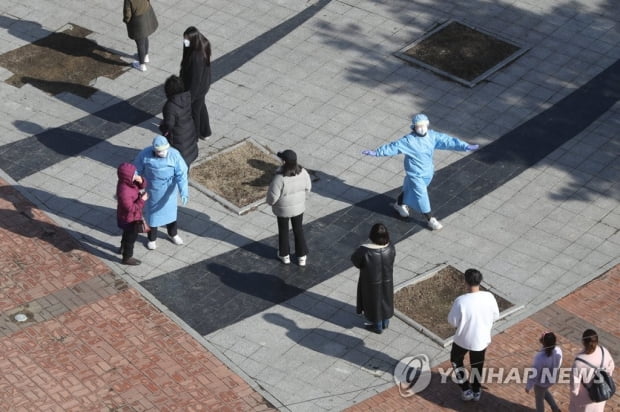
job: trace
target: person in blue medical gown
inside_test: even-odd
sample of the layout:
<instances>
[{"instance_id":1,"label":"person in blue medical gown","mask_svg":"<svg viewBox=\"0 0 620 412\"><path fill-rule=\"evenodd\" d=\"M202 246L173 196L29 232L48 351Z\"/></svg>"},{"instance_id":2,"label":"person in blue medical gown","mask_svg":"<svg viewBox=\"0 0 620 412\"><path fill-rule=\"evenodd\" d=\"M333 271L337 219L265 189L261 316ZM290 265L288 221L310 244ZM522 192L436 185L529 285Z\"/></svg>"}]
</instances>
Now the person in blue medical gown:
<instances>
[{"instance_id":1,"label":"person in blue medical gown","mask_svg":"<svg viewBox=\"0 0 620 412\"><path fill-rule=\"evenodd\" d=\"M374 150L365 150L361 153L370 156L392 156L404 153L404 161L405 177L402 191L393 207L403 217L409 217L409 206L424 215L431 230L440 230L443 226L432 214L427 188L431 181L434 173L433 154L435 149L461 151L472 151L478 149L479 145L471 145L457 138L429 129L429 120L427 116L421 113L412 117L411 132L398 140L381 146Z\"/></svg>"},{"instance_id":2,"label":"person in blue medical gown","mask_svg":"<svg viewBox=\"0 0 620 412\"><path fill-rule=\"evenodd\" d=\"M183 244L182 238L178 235L177 224L177 198L179 193L183 205L187 204L189 198L188 187L188 168L185 161L178 150L170 146L167 139L160 135L154 138L152 146L147 147L140 152L134 161L139 175L145 176L149 183L147 190L149 197L146 202L144 212L146 220L151 229L148 233L148 239L147 248L151 250L155 249L158 229L159 226L166 226L168 235L173 243L177 245Z\"/></svg>"}]
</instances>

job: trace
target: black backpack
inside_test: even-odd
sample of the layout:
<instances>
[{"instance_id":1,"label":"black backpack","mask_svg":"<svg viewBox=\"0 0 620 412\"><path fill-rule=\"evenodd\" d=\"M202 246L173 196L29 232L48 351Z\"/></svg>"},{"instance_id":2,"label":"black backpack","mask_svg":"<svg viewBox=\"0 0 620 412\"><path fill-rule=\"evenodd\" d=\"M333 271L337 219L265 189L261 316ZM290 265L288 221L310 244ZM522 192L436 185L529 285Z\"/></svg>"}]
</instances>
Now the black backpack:
<instances>
[{"instance_id":1,"label":"black backpack","mask_svg":"<svg viewBox=\"0 0 620 412\"><path fill-rule=\"evenodd\" d=\"M594 402L600 402L608 400L614 395L616 388L614 381L603 367L604 363L604 351L601 346L602 358L600 367L596 367L583 359L576 357L576 359L584 363L594 369L593 378L589 385L584 384L582 377L582 383L587 390L590 398Z\"/></svg>"}]
</instances>

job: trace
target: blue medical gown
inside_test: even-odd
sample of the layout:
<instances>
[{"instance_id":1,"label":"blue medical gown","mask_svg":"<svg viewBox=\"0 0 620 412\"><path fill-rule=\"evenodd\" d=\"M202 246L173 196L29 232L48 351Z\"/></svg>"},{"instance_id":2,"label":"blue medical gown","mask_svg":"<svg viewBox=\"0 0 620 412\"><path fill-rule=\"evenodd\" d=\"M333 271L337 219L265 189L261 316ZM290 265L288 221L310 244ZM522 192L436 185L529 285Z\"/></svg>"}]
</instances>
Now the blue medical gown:
<instances>
[{"instance_id":1,"label":"blue medical gown","mask_svg":"<svg viewBox=\"0 0 620 412\"><path fill-rule=\"evenodd\" d=\"M147 147L139 153L134 161L138 174L144 176L148 181L147 190L149 197L145 204L144 213L147 223L151 226L156 227L165 225L177 221L177 195L179 191L181 196L188 196L188 168L179 151L171 147L168 150L167 156L163 158L156 156L152 147Z\"/></svg>"},{"instance_id":2,"label":"blue medical gown","mask_svg":"<svg viewBox=\"0 0 620 412\"><path fill-rule=\"evenodd\" d=\"M435 149L444 150L466 151L468 144L460 139L429 129L425 136L419 136L413 132L393 142L383 145L376 149L377 156L393 156L399 154L405 154L404 161L405 176L403 186L404 195L403 199L404 203L421 213L429 213L431 209L427 188L431 181L434 173L433 154Z\"/></svg>"}]
</instances>

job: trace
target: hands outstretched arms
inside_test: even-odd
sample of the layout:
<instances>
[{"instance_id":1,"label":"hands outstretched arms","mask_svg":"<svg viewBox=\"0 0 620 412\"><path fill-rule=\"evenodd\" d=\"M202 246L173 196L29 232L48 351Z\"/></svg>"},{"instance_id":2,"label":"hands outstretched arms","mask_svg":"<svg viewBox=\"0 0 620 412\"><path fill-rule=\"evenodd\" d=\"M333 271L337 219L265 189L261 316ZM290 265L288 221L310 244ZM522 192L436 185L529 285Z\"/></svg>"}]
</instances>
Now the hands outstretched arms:
<instances>
[{"instance_id":1,"label":"hands outstretched arms","mask_svg":"<svg viewBox=\"0 0 620 412\"><path fill-rule=\"evenodd\" d=\"M479 149L479 145L475 144L474 145L468 144L466 148L467 151L474 151Z\"/></svg>"},{"instance_id":2,"label":"hands outstretched arms","mask_svg":"<svg viewBox=\"0 0 620 412\"><path fill-rule=\"evenodd\" d=\"M361 153L367 156L377 156L377 152L373 150L365 150Z\"/></svg>"}]
</instances>

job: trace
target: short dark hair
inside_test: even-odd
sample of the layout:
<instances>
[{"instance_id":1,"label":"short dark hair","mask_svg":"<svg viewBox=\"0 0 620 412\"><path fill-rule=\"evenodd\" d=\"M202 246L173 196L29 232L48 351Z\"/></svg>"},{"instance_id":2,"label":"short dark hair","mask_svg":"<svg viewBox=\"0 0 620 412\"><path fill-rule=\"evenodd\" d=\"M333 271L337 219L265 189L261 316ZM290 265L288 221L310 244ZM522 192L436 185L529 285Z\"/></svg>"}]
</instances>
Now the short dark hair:
<instances>
[{"instance_id":1,"label":"short dark hair","mask_svg":"<svg viewBox=\"0 0 620 412\"><path fill-rule=\"evenodd\" d=\"M596 332L592 329L586 329L582 335L582 340L584 348L586 354L590 354L594 352L598 345L598 336Z\"/></svg>"},{"instance_id":2,"label":"short dark hair","mask_svg":"<svg viewBox=\"0 0 620 412\"><path fill-rule=\"evenodd\" d=\"M551 356L556 345L556 337L554 333L552 332L546 332L541 336L540 341L543 346L545 353L547 357Z\"/></svg>"},{"instance_id":3,"label":"short dark hair","mask_svg":"<svg viewBox=\"0 0 620 412\"><path fill-rule=\"evenodd\" d=\"M172 75L166 79L164 86L165 93L167 98L169 98L174 95L185 92L185 87L182 79L176 75Z\"/></svg>"},{"instance_id":4,"label":"short dark hair","mask_svg":"<svg viewBox=\"0 0 620 412\"><path fill-rule=\"evenodd\" d=\"M373 243L380 245L387 245L390 241L388 230L384 224L380 223L375 223L372 227L370 231L369 238Z\"/></svg>"},{"instance_id":5,"label":"short dark hair","mask_svg":"<svg viewBox=\"0 0 620 412\"><path fill-rule=\"evenodd\" d=\"M465 280L466 283L470 286L477 286L481 284L482 280L482 275L479 270L473 269L467 269L464 274Z\"/></svg>"}]
</instances>

